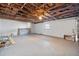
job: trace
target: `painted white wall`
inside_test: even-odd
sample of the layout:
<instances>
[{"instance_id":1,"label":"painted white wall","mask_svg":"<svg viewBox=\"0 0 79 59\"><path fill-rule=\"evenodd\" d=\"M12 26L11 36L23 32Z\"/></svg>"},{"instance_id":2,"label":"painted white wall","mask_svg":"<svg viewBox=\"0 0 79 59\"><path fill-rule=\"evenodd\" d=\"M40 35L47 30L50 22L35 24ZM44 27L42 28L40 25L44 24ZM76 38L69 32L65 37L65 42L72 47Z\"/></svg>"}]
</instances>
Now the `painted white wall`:
<instances>
[{"instance_id":1,"label":"painted white wall","mask_svg":"<svg viewBox=\"0 0 79 59\"><path fill-rule=\"evenodd\" d=\"M29 28L29 27L32 27L32 33L39 33L40 34L50 35L51 36L63 37L64 34L69 34L69 35L72 35L73 34L73 29L76 29L76 25L75 22L76 22L75 17L72 17L72 18L60 19L61 20L49 21L50 22L38 23L38 24L33 24L30 26L28 25L29 23L28 22L13 21L13 20L8 20L8 19L6 20L6 19L0 19L0 33L8 33L11 32L11 33L14 33L15 36L17 34L17 30L18 28ZM46 23L50 24L50 29L45 29L45 25ZM31 24L31 23L30 24Z\"/></svg>"},{"instance_id":2,"label":"painted white wall","mask_svg":"<svg viewBox=\"0 0 79 59\"><path fill-rule=\"evenodd\" d=\"M29 23L31 26L31 23L27 22L14 21L13 20L5 19L0 19L0 33L4 33L2 34L7 33L5 34L10 33L14 33L12 34L17 35L17 32L18 28L30 28Z\"/></svg>"},{"instance_id":3,"label":"painted white wall","mask_svg":"<svg viewBox=\"0 0 79 59\"><path fill-rule=\"evenodd\" d=\"M71 17L73 18L60 19L61 20L50 21L42 23L35 24L31 25L33 26L32 31L32 33L35 33L49 35L53 36L62 37L63 39L64 34L72 35L73 33L73 28L75 31L76 27L75 29L76 26L75 21L76 23L75 17ZM45 29L45 25L46 23L50 24L50 29Z\"/></svg>"}]
</instances>

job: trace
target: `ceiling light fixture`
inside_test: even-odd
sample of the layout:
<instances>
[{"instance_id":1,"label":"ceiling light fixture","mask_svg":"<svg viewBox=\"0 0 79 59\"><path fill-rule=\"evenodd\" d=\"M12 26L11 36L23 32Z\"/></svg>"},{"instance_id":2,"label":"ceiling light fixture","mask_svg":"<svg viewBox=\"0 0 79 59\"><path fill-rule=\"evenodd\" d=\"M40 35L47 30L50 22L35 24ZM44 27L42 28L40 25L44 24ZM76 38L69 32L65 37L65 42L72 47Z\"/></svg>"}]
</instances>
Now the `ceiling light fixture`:
<instances>
[{"instance_id":1,"label":"ceiling light fixture","mask_svg":"<svg viewBox=\"0 0 79 59\"><path fill-rule=\"evenodd\" d=\"M39 17L40 21L42 18L40 15Z\"/></svg>"}]
</instances>

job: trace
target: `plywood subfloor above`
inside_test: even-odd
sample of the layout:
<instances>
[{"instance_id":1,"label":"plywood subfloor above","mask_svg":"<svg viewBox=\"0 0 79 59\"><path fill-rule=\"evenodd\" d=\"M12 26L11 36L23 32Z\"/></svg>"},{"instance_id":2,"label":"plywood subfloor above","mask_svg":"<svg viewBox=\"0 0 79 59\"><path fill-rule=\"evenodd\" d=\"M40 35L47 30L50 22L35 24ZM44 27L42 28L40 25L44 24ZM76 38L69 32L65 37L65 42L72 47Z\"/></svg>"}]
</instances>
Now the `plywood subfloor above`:
<instances>
[{"instance_id":1,"label":"plywood subfloor above","mask_svg":"<svg viewBox=\"0 0 79 59\"><path fill-rule=\"evenodd\" d=\"M79 3L0 3L0 18L6 18L14 20L23 21L36 23L48 21L52 20L56 20L66 18L79 16Z\"/></svg>"}]
</instances>

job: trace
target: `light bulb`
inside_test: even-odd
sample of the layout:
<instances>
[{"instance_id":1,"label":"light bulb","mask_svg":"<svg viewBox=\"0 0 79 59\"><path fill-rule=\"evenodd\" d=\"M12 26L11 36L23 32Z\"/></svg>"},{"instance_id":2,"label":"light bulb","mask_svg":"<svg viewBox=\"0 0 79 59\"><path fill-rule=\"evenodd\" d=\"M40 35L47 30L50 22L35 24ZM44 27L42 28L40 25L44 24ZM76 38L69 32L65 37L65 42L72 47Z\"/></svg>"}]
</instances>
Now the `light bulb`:
<instances>
[{"instance_id":1,"label":"light bulb","mask_svg":"<svg viewBox=\"0 0 79 59\"><path fill-rule=\"evenodd\" d=\"M41 20L42 18L40 15L39 19Z\"/></svg>"}]
</instances>

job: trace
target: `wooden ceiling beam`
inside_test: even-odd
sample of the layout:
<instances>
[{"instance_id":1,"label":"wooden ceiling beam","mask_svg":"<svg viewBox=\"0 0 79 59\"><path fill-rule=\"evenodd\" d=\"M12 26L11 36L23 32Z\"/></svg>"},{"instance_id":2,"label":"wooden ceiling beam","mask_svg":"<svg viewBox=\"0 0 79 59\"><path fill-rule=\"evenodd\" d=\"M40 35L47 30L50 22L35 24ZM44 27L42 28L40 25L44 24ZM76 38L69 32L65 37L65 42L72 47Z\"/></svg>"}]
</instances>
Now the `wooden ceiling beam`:
<instances>
[{"instance_id":1,"label":"wooden ceiling beam","mask_svg":"<svg viewBox=\"0 0 79 59\"><path fill-rule=\"evenodd\" d=\"M50 13L51 15L56 12L58 12L62 10L71 9L71 10L74 9L71 4L70 6L68 6L64 8L55 10Z\"/></svg>"},{"instance_id":2,"label":"wooden ceiling beam","mask_svg":"<svg viewBox=\"0 0 79 59\"><path fill-rule=\"evenodd\" d=\"M31 4L29 4L28 3L25 6L26 9L28 9L31 13L36 10L31 9L33 6ZM29 6L28 6L29 5ZM31 5L31 6L30 5ZM30 6L30 7L29 6ZM34 8L35 9L35 8Z\"/></svg>"},{"instance_id":3,"label":"wooden ceiling beam","mask_svg":"<svg viewBox=\"0 0 79 59\"><path fill-rule=\"evenodd\" d=\"M47 10L46 11L46 12L51 15L52 14L48 13L49 11L49 10L62 6L60 5L56 5L55 3L55 6L50 8ZM52 16L53 19L58 19L56 17ZM50 17L51 17L51 16L50 15ZM49 17L48 16L48 18L49 18Z\"/></svg>"},{"instance_id":4,"label":"wooden ceiling beam","mask_svg":"<svg viewBox=\"0 0 79 59\"><path fill-rule=\"evenodd\" d=\"M53 9L52 10L62 6L64 4L60 3L56 3L54 7L52 7L47 10L49 12L53 12L49 10Z\"/></svg>"},{"instance_id":5,"label":"wooden ceiling beam","mask_svg":"<svg viewBox=\"0 0 79 59\"><path fill-rule=\"evenodd\" d=\"M61 18L69 16L73 15L72 16L74 15L71 13L67 13L65 14L64 14L60 16L56 16L57 18Z\"/></svg>"},{"instance_id":6,"label":"wooden ceiling beam","mask_svg":"<svg viewBox=\"0 0 79 59\"><path fill-rule=\"evenodd\" d=\"M21 8L17 10L15 16L18 12L18 11L22 10L22 9L25 5L27 3L24 3L21 7Z\"/></svg>"},{"instance_id":7,"label":"wooden ceiling beam","mask_svg":"<svg viewBox=\"0 0 79 59\"><path fill-rule=\"evenodd\" d=\"M63 5L59 3L58 4L54 4L56 5L46 10L46 12L51 15L52 14L48 13L49 11L49 10L57 8ZM53 16L52 16L55 20L57 18ZM51 16L50 15L50 17L51 17Z\"/></svg>"},{"instance_id":8,"label":"wooden ceiling beam","mask_svg":"<svg viewBox=\"0 0 79 59\"><path fill-rule=\"evenodd\" d=\"M60 16L62 14L71 13L75 11L73 10L67 10L69 11L59 12L58 12L52 16Z\"/></svg>"},{"instance_id":9,"label":"wooden ceiling beam","mask_svg":"<svg viewBox=\"0 0 79 59\"><path fill-rule=\"evenodd\" d=\"M37 22L37 23L40 22L49 21L49 18L51 20L60 19L57 17L64 18L62 17L67 17L69 14L69 17L78 15L77 11L78 13L79 11L79 6L78 8L79 4L75 4L71 3L70 4L66 3L68 4L64 3L63 4L61 3L50 3L52 4L48 3L42 3L38 4L37 2L37 4L33 3L12 3L8 4L10 3L4 4L1 3L0 6L0 15L5 18L15 19L16 21L16 19L24 21ZM38 17L41 16L43 17L43 20L39 20Z\"/></svg>"}]
</instances>

